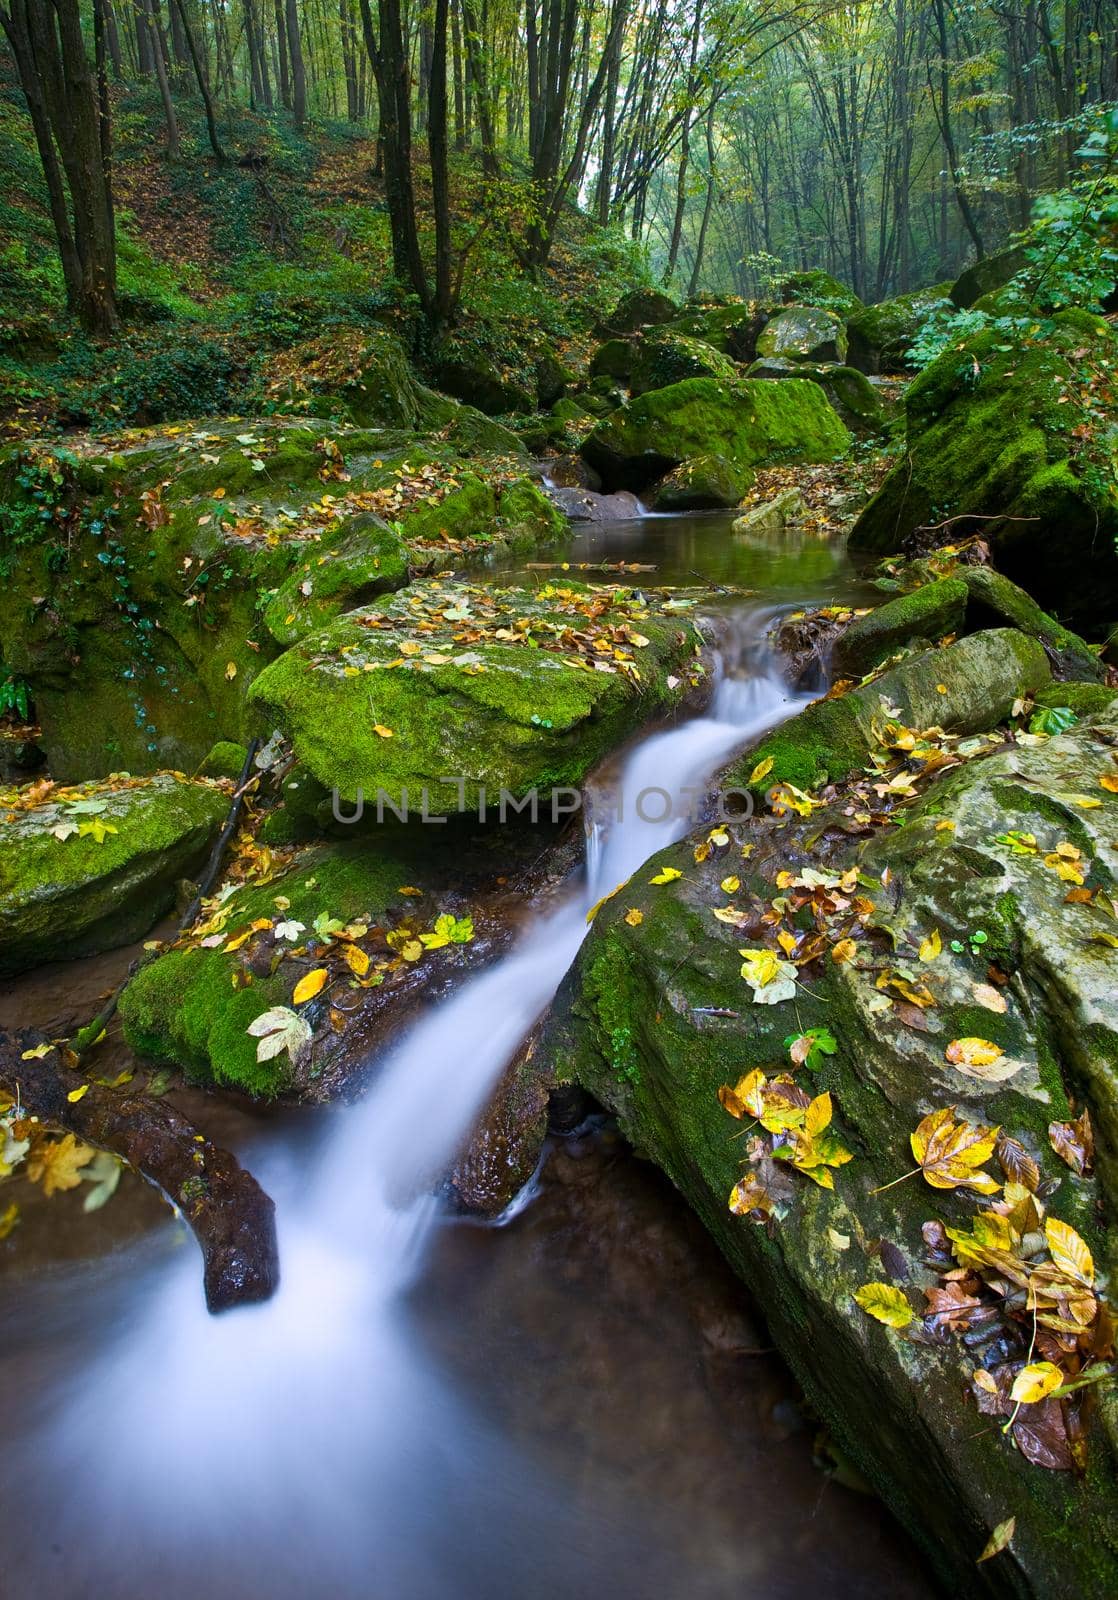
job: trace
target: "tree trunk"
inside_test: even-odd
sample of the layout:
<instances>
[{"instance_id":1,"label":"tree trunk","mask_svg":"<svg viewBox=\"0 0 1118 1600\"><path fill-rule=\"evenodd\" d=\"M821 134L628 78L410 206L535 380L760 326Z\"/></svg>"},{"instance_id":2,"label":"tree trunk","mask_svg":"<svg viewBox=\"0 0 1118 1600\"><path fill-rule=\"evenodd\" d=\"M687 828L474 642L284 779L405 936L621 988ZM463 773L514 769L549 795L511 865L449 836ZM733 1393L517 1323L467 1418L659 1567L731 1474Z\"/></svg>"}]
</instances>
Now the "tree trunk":
<instances>
[{"instance_id":1,"label":"tree trunk","mask_svg":"<svg viewBox=\"0 0 1118 1600\"><path fill-rule=\"evenodd\" d=\"M189 56L192 63L197 84L203 103L210 146L219 164L226 164L227 157L218 137L212 97L205 64L200 54L196 37L187 13L185 0L171 0L179 15Z\"/></svg>"},{"instance_id":2,"label":"tree trunk","mask_svg":"<svg viewBox=\"0 0 1118 1600\"><path fill-rule=\"evenodd\" d=\"M286 0L286 30L290 57L292 108L296 126L302 128L306 117L306 78L297 5L297 0Z\"/></svg>"},{"instance_id":3,"label":"tree trunk","mask_svg":"<svg viewBox=\"0 0 1118 1600\"><path fill-rule=\"evenodd\" d=\"M165 40L152 0L141 0L151 36L154 68L163 106L167 132L167 159L174 162L179 158L179 137L176 112L170 89Z\"/></svg>"}]
</instances>

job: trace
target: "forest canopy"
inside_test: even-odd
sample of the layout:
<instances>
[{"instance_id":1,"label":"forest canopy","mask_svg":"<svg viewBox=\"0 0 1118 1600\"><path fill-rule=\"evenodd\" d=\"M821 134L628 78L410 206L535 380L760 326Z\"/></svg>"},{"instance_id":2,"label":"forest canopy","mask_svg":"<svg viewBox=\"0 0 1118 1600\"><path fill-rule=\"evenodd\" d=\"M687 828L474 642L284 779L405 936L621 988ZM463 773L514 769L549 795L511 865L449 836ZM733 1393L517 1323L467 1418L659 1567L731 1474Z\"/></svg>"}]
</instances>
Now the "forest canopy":
<instances>
[{"instance_id":1,"label":"forest canopy","mask_svg":"<svg viewBox=\"0 0 1118 1600\"><path fill-rule=\"evenodd\" d=\"M395 0L4 0L0 16L41 159L70 304L95 331L116 325L112 143L128 88L157 96L167 160L255 166L267 197L262 129L243 112L291 130L350 128L376 137L376 174L383 176L395 279L436 327L452 324L465 284L497 237L529 278L547 266L564 211L574 204L645 252L651 276L678 291L761 295L788 270L822 268L867 302L945 280L1028 224L1039 196L1065 188L1106 145L1105 118L1118 96L1118 14L1110 1L977 0L610 0L439 0L405 7ZM287 224L277 204L270 230L285 245Z\"/></svg>"}]
</instances>

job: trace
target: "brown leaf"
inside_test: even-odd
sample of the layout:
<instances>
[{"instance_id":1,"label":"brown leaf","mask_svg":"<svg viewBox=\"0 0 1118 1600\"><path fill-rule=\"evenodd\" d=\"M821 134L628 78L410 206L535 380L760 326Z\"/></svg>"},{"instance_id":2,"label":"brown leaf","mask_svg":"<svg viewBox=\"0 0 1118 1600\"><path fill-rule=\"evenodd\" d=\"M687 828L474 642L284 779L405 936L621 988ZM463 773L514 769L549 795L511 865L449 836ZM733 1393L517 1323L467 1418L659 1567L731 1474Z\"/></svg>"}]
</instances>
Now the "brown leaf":
<instances>
[{"instance_id":1,"label":"brown leaf","mask_svg":"<svg viewBox=\"0 0 1118 1600\"><path fill-rule=\"evenodd\" d=\"M996 1141L995 1152L1005 1177L1021 1184L1032 1193L1036 1192L1040 1182L1040 1171L1037 1163L1018 1140L1000 1132Z\"/></svg>"},{"instance_id":2,"label":"brown leaf","mask_svg":"<svg viewBox=\"0 0 1118 1600\"><path fill-rule=\"evenodd\" d=\"M1089 1175L1093 1164L1094 1142L1089 1112L1086 1108L1074 1122L1053 1122L1049 1124L1048 1131L1049 1142L1055 1153L1079 1176Z\"/></svg>"},{"instance_id":3,"label":"brown leaf","mask_svg":"<svg viewBox=\"0 0 1118 1600\"><path fill-rule=\"evenodd\" d=\"M1012 1436L1022 1454L1033 1464L1051 1470L1074 1471L1075 1463L1069 1444L1061 1402L1050 1397L1021 1411L1012 1427Z\"/></svg>"}]
</instances>

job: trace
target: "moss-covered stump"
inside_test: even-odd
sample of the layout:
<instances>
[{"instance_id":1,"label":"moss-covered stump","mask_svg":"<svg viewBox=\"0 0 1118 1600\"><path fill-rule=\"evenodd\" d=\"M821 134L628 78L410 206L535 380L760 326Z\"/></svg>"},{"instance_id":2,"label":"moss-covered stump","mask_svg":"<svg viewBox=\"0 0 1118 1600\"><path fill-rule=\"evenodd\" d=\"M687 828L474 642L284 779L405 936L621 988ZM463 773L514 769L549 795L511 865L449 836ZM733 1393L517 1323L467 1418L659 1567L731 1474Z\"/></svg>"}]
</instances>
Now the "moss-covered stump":
<instances>
[{"instance_id":1,"label":"moss-covered stump","mask_svg":"<svg viewBox=\"0 0 1118 1600\"><path fill-rule=\"evenodd\" d=\"M809 383L724 382L700 377L645 394L604 419L584 441L581 453L601 475L607 488L639 489L675 470L689 459L717 455L743 473L782 461L820 462L834 458L848 449L851 437L818 387Z\"/></svg>"},{"instance_id":2,"label":"moss-covered stump","mask_svg":"<svg viewBox=\"0 0 1118 1600\"><path fill-rule=\"evenodd\" d=\"M456 448L439 437L421 442L386 431L276 420L179 426L125 435L113 448L93 439L67 440L67 447L24 444L0 455L0 572L0 622L6 666L28 683L54 776L69 781L121 770L194 769L217 738L246 741L256 730L244 695L257 669L299 633L380 590L404 584L411 570L429 570L460 559L553 541L566 530L554 507L522 473L522 456L490 456L466 467Z\"/></svg>"},{"instance_id":3,"label":"moss-covered stump","mask_svg":"<svg viewBox=\"0 0 1118 1600\"><path fill-rule=\"evenodd\" d=\"M813 791L828 782L838 782L864 767L876 744L881 723L894 717L909 728L971 734L992 726L1008 716L1014 703L1048 684L1052 675L1041 644L1012 629L979 632L938 650L925 651L841 696L817 700L792 720L767 735L730 773L735 785L764 796L775 784L791 784L800 790ZM750 775L760 767L760 776L751 783Z\"/></svg>"},{"instance_id":4,"label":"moss-covered stump","mask_svg":"<svg viewBox=\"0 0 1118 1600\"><path fill-rule=\"evenodd\" d=\"M834 658L836 673L846 677L863 677L905 647L917 641L923 646L960 631L966 613L968 590L965 582L957 577L929 584L885 604L854 620L836 644Z\"/></svg>"},{"instance_id":5,"label":"moss-covered stump","mask_svg":"<svg viewBox=\"0 0 1118 1600\"><path fill-rule=\"evenodd\" d=\"M904 827L853 824L842 802L805 820L731 825L712 844L705 829L651 860L602 910L547 1020L536 1053L555 1080L580 1084L617 1115L624 1133L675 1182L764 1309L770 1332L843 1451L917 1538L948 1593L1063 1600L1118 1591L1118 1503L1108 1386L1013 1408L1008 1387L1028 1359L1054 1359L1068 1375L1111 1342L1086 1282L1068 1282L1032 1206L1078 1230L1103 1273L1114 1271L1113 1186L1118 1176L1118 989L1111 917L1098 899L1113 892L1118 801L1097 780L1114 768L1114 720L1030 748L1010 747L945 775L903 813ZM726 1114L718 1092L753 1071L793 1075L790 1110L826 1091L835 1164L814 1170L834 1185L824 1188L771 1152L793 1140ZM928 1114L953 1107L961 1121L1002 1130L987 1146L991 1195L929 1185L913 1166L909 1137ZM1049 1124L1068 1123L1086 1103L1096 1124L1098 1177L1078 1177L1049 1144ZM765 1004L765 988L743 980L742 947L799 963L788 998ZM1059 1297L1041 1299L1036 1322L1015 1283L1041 1267L1036 1285L1060 1279L1092 1332L1062 1337ZM882 1326L853 1299L870 1284L885 1284L897 1326ZM975 1562L996 1525L1017 1519L1008 1551L979 1566ZM1093 895L1069 902L1066 866L1074 860ZM1003 1238L1003 1255L968 1254L967 1242ZM813 1029L823 1030L824 1044L802 1062ZM950 1046L989 1042L976 1058ZM1073 790L1102 801L1084 811ZM737 1183L741 1213L726 1204Z\"/></svg>"},{"instance_id":6,"label":"moss-covered stump","mask_svg":"<svg viewBox=\"0 0 1118 1600\"><path fill-rule=\"evenodd\" d=\"M712 346L697 338L685 336L666 328L633 341L628 375L631 395L636 396L692 378L705 377L733 381L740 375L735 363Z\"/></svg>"},{"instance_id":7,"label":"moss-covered stump","mask_svg":"<svg viewBox=\"0 0 1118 1600\"><path fill-rule=\"evenodd\" d=\"M847 346L845 330L841 319L832 312L815 307L800 305L791 305L774 315L757 339L757 357L812 362L842 362L845 358Z\"/></svg>"},{"instance_id":8,"label":"moss-covered stump","mask_svg":"<svg viewBox=\"0 0 1118 1600\"><path fill-rule=\"evenodd\" d=\"M847 321L848 359L851 365L870 375L903 374L908 371L906 354L933 308L948 301L952 286L949 282L935 285L871 305L854 312Z\"/></svg>"},{"instance_id":9,"label":"moss-covered stump","mask_svg":"<svg viewBox=\"0 0 1118 1600\"><path fill-rule=\"evenodd\" d=\"M650 717L678 705L696 676L700 636L692 620L694 597L576 584L504 589L436 582L418 584L337 620L326 629L306 637L262 672L252 687L252 700L291 738L297 756L318 782L352 802L382 792L392 804L418 808L424 794L431 815L476 810L484 792L495 806L501 789L519 798L538 788L547 807L547 790L578 785L597 760Z\"/></svg>"},{"instance_id":10,"label":"moss-covered stump","mask_svg":"<svg viewBox=\"0 0 1118 1600\"><path fill-rule=\"evenodd\" d=\"M1105 627L1118 607L1118 486L1106 407L1106 387L1118 358L1118 340L1105 322L1078 311L1056 316L1053 331L1039 343L1008 346L1000 333L988 329L941 355L911 386L905 398L906 432L904 459L892 470L851 531L851 548L884 553L899 550L916 530L940 527L953 518L953 536L982 531L999 568L1063 619L1089 630Z\"/></svg>"},{"instance_id":11,"label":"moss-covered stump","mask_svg":"<svg viewBox=\"0 0 1118 1600\"><path fill-rule=\"evenodd\" d=\"M142 779L121 776L108 783L62 788L47 784L0 797L0 974L13 974L55 960L96 953L140 938L173 905L179 881L202 867L231 804L227 790L211 782L188 780L173 773Z\"/></svg>"},{"instance_id":12,"label":"moss-covered stump","mask_svg":"<svg viewBox=\"0 0 1118 1600\"><path fill-rule=\"evenodd\" d=\"M805 378L819 385L846 426L857 435L872 435L882 433L888 425L889 415L878 392L863 373L852 366L844 366L837 363L812 363L788 360L782 357L759 358L748 368L747 377L780 381L795 378Z\"/></svg>"},{"instance_id":13,"label":"moss-covered stump","mask_svg":"<svg viewBox=\"0 0 1118 1600\"><path fill-rule=\"evenodd\" d=\"M417 1000L493 951L492 939L475 929L461 880L452 891L444 887L454 874L442 838L434 840L429 829L405 830L387 825L360 839L316 844L277 859L270 874L208 904L191 933L140 968L121 996L120 1010L127 1042L145 1057L181 1068L189 1077L257 1095L325 1099L360 1086L361 1067L388 1028L408 1016ZM290 1048L260 1050L266 1030L248 1031L258 1018L276 1008L288 1013L275 1021L292 1027ZM296 985L312 973L324 973L320 988L312 980L296 999Z\"/></svg>"}]
</instances>

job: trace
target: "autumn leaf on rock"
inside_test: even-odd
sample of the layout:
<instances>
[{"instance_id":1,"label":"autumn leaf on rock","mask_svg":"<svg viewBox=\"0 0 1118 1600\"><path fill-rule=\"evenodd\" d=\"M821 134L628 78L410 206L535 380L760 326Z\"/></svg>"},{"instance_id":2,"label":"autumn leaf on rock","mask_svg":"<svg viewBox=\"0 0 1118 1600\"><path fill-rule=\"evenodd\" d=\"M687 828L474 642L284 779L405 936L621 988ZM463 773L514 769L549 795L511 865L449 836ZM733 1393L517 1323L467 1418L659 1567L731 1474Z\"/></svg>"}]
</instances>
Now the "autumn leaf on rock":
<instances>
[{"instance_id":1,"label":"autumn leaf on rock","mask_svg":"<svg viewBox=\"0 0 1118 1600\"><path fill-rule=\"evenodd\" d=\"M951 1041L945 1051L945 1059L963 1073L985 1082L999 1082L1004 1081L1019 1071L1021 1064L1009 1062L998 1044L978 1037L966 1037Z\"/></svg>"},{"instance_id":2,"label":"autumn leaf on rock","mask_svg":"<svg viewBox=\"0 0 1118 1600\"><path fill-rule=\"evenodd\" d=\"M934 1111L924 1118L910 1137L912 1151L926 1180L931 1186L942 1189L970 1188L984 1194L996 1193L999 1186L991 1176L979 1169L993 1154L999 1129L956 1119L954 1106Z\"/></svg>"},{"instance_id":3,"label":"autumn leaf on rock","mask_svg":"<svg viewBox=\"0 0 1118 1600\"><path fill-rule=\"evenodd\" d=\"M929 963L936 960L942 952L942 939L938 929L934 929L931 933L923 938L919 946L919 957L922 962Z\"/></svg>"},{"instance_id":4,"label":"autumn leaf on rock","mask_svg":"<svg viewBox=\"0 0 1118 1600\"><path fill-rule=\"evenodd\" d=\"M797 973L794 965L777 957L773 951L763 948L747 948L738 950L743 959L740 976L751 986L753 1002L759 1004L775 1004L794 997Z\"/></svg>"},{"instance_id":5,"label":"autumn leaf on rock","mask_svg":"<svg viewBox=\"0 0 1118 1600\"><path fill-rule=\"evenodd\" d=\"M1090 1172L1093 1164L1094 1148L1093 1130L1088 1110L1084 1110L1074 1122L1051 1122L1048 1127L1049 1143L1056 1154L1079 1176L1085 1176Z\"/></svg>"},{"instance_id":6,"label":"autumn leaf on rock","mask_svg":"<svg viewBox=\"0 0 1118 1600\"><path fill-rule=\"evenodd\" d=\"M347 944L344 949L344 957L348 966L355 975L360 978L367 974L370 964L370 958L367 952L355 944Z\"/></svg>"},{"instance_id":7,"label":"autumn leaf on rock","mask_svg":"<svg viewBox=\"0 0 1118 1600\"><path fill-rule=\"evenodd\" d=\"M245 1031L259 1040L255 1058L261 1063L274 1058L286 1050L293 1064L298 1063L312 1039L312 1030L306 1020L287 1007L280 1006L269 1009L253 1020Z\"/></svg>"},{"instance_id":8,"label":"autumn leaf on rock","mask_svg":"<svg viewBox=\"0 0 1118 1600\"><path fill-rule=\"evenodd\" d=\"M821 1187L831 1189L835 1186L831 1169L844 1165L853 1158L829 1128L833 1113L830 1093L825 1092L810 1101L803 1114L801 1126L790 1126L786 1137L790 1142L782 1143L773 1149L774 1158L786 1160Z\"/></svg>"},{"instance_id":9,"label":"autumn leaf on rock","mask_svg":"<svg viewBox=\"0 0 1118 1600\"><path fill-rule=\"evenodd\" d=\"M894 1286L881 1282L871 1282L853 1291L853 1297L859 1306L875 1319L892 1328L902 1330L914 1320L914 1313L905 1295Z\"/></svg>"},{"instance_id":10,"label":"autumn leaf on rock","mask_svg":"<svg viewBox=\"0 0 1118 1600\"><path fill-rule=\"evenodd\" d=\"M757 1220L763 1220L773 1213L773 1200L755 1175L749 1174L734 1185L729 1197L728 1208L735 1215L755 1215Z\"/></svg>"},{"instance_id":11,"label":"autumn leaf on rock","mask_svg":"<svg viewBox=\"0 0 1118 1600\"><path fill-rule=\"evenodd\" d=\"M1018 1404L1034 1404L1044 1399L1063 1383L1063 1375L1060 1369L1050 1362L1042 1361L1026 1365L1016 1376L1011 1387L1011 1399Z\"/></svg>"},{"instance_id":12,"label":"autumn leaf on rock","mask_svg":"<svg viewBox=\"0 0 1118 1600\"><path fill-rule=\"evenodd\" d=\"M1059 1219L1050 1216L1045 1219L1045 1235L1053 1261L1059 1269L1073 1279L1088 1286L1094 1283L1095 1270L1091 1252L1075 1229Z\"/></svg>"},{"instance_id":13,"label":"autumn leaf on rock","mask_svg":"<svg viewBox=\"0 0 1118 1600\"><path fill-rule=\"evenodd\" d=\"M747 1115L753 1118L760 1118L764 1110L762 1092L766 1083L765 1074L759 1069L755 1069L739 1079L735 1086L723 1085L719 1088L718 1097L724 1109L739 1120Z\"/></svg>"},{"instance_id":14,"label":"autumn leaf on rock","mask_svg":"<svg viewBox=\"0 0 1118 1600\"><path fill-rule=\"evenodd\" d=\"M652 885L661 885L669 883L681 877L682 873L681 870L669 867L664 867L654 876L649 880Z\"/></svg>"},{"instance_id":15,"label":"autumn leaf on rock","mask_svg":"<svg viewBox=\"0 0 1118 1600\"><path fill-rule=\"evenodd\" d=\"M986 1545L976 1561L978 1564L990 1559L1008 1548L1014 1535L1016 1523L1015 1517L1011 1517L996 1525Z\"/></svg>"},{"instance_id":16,"label":"autumn leaf on rock","mask_svg":"<svg viewBox=\"0 0 1118 1600\"><path fill-rule=\"evenodd\" d=\"M312 999L321 992L328 979L328 973L326 968L317 968L305 974L297 983L294 988L292 1000L294 1005L300 1005Z\"/></svg>"}]
</instances>

